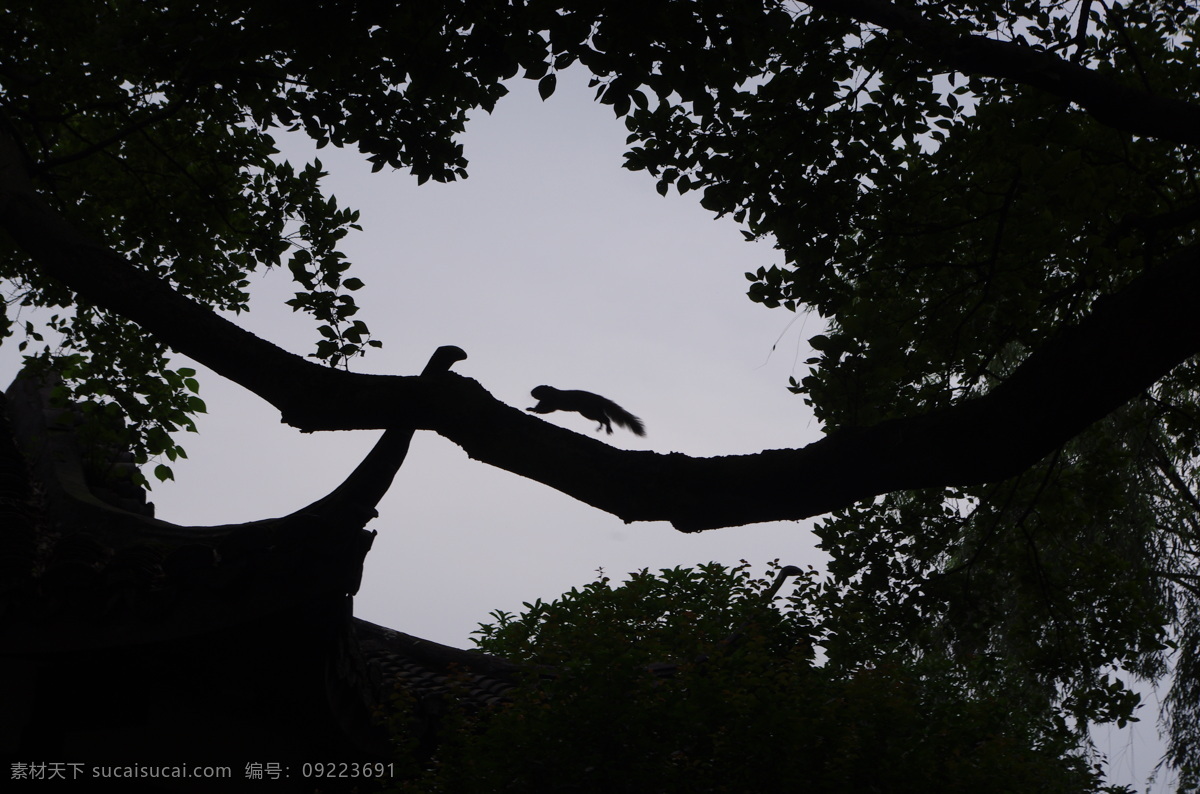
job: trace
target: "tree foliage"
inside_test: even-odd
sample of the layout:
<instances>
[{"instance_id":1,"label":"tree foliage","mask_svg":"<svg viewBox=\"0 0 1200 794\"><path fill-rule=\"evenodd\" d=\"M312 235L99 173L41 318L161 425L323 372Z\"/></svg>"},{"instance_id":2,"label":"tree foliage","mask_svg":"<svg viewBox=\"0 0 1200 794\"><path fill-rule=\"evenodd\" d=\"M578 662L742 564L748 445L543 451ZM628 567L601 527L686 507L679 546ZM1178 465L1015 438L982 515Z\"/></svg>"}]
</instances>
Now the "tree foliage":
<instances>
[{"instance_id":1,"label":"tree foliage","mask_svg":"<svg viewBox=\"0 0 1200 794\"><path fill-rule=\"evenodd\" d=\"M772 2L347 2L298 15L279 2L181 4L74 0L5 3L0 24L4 252L0 265L11 308L47 307L49 328L24 328L44 366L57 366L75 393L113 406L137 435L141 457L180 454L169 434L202 409L191 376L169 366L168 350L185 353L256 392L304 430L411 425L440 431L480 459L539 480L628 520L667 519L686 530L831 513L819 528L841 620L883 621L887 635L838 630L826 651L842 665L869 658L882 642L915 658L985 654L1000 661L980 680L1019 699L1059 699L1080 721L1130 718L1134 699L1112 676L1118 670L1153 679L1175 665L1168 711L1171 760L1188 775L1200 774L1200 510L1198 456L1200 222L1198 8L1185 0L1104 2L822 0L801 5ZM808 448L710 460L615 451L520 415L465 379L371 378L314 367L242 331L216 314L245 311L253 271L287 265L298 287L291 306L315 317L318 361L341 366L375 343L350 294L362 286L336 247L358 218L321 192L319 162L298 168L274 157L273 130L303 131L320 145L357 146L377 168L406 168L420 181L461 178L467 163L456 137L472 109L492 110L512 77L536 80L542 98L553 98L557 72L578 65L629 132L628 168L650 172L660 193L699 191L703 206L778 244L783 263L748 274L750 298L766 306L816 310L827 322L808 372L789 386L813 407L829 436Z\"/></svg>"},{"instance_id":2,"label":"tree foliage","mask_svg":"<svg viewBox=\"0 0 1200 794\"><path fill-rule=\"evenodd\" d=\"M814 3L765 62L760 86L715 97L713 108L663 107L631 113L632 165L647 167L680 190L703 189L705 206L745 221L751 235L772 234L788 261L751 275L750 297L769 306L811 306L830 319L829 331L815 338L811 374L793 385L834 433L950 406L991 392L1113 293L1196 245L1197 157L1190 134L1135 135L1084 93L1082 67L1097 75L1131 75L1154 96L1195 98L1197 8L1183 4L966 4L933 17L879 3L857 3L837 14L818 13L834 4ZM1138 700L1110 677L1114 668L1155 679L1165 672L1168 649L1178 648L1179 671L1189 670L1196 650L1196 430L1197 366L1192 358L1015 478L971 487L893 493L835 514L818 531L834 559L832 573L867 615L887 615L897 644L970 653L1001 648L1008 665L996 673L1012 691L1059 692L1076 717L1126 720ZM1171 699L1174 761L1195 767L1194 688L1182 675ZM1014 79L998 41L1013 55L1063 72L1052 94L1035 77ZM1119 382L1126 360L1105 358L1102 350L1085 363ZM977 70L963 75L954 68L970 57ZM949 50L931 58L935 42Z\"/></svg>"},{"instance_id":3,"label":"tree foliage","mask_svg":"<svg viewBox=\"0 0 1200 794\"><path fill-rule=\"evenodd\" d=\"M550 603L535 601L519 616L495 612L496 622L481 627L480 648L554 673L532 676L510 701L492 712L452 714L445 722L438 752L401 790L430 791L730 792L768 790L786 780L803 781L806 788L832 792L941 790L951 792L1098 791L1099 775L1076 753L1072 734L1042 710L1023 710L993 693L975 690L973 672L942 657L913 664L879 651L871 661L844 667L834 662L815 664L815 651L835 625L823 607L816 573L810 570L780 608L767 598L768 579L753 579L745 565L731 570L712 564L695 568L637 572L617 588L605 576Z\"/></svg>"}]
</instances>

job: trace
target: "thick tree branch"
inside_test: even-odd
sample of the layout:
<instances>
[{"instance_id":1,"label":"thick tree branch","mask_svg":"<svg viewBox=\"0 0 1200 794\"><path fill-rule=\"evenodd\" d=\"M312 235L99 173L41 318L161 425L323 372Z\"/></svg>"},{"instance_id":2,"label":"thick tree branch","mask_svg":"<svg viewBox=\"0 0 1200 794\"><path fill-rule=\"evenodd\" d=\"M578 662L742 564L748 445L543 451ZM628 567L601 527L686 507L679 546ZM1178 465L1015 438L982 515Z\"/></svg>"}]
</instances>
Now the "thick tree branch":
<instances>
[{"instance_id":1,"label":"thick tree branch","mask_svg":"<svg viewBox=\"0 0 1200 794\"><path fill-rule=\"evenodd\" d=\"M164 343L222 374L275 405L288 404L292 394L325 382L332 371L259 338L202 305L177 293L169 284L131 266L124 258L75 229L36 194L27 178L17 143L8 135L0 134L0 221L20 247L36 261L44 273L55 278L80 295L87 302L126 317L148 329ZM225 354L234 346L244 346L244 354L232 359ZM260 356L274 361L268 373L257 365Z\"/></svg>"},{"instance_id":2,"label":"thick tree branch","mask_svg":"<svg viewBox=\"0 0 1200 794\"><path fill-rule=\"evenodd\" d=\"M1163 139L1183 144L1200 144L1200 106L1186 101L1151 94L1048 52L1017 43L997 40L978 35L963 35L946 23L928 18L916 10L880 0L815 0L807 4L822 12L849 18L899 32L937 60L963 73L1013 80L1048 92L1078 105L1106 126L1143 136Z\"/></svg>"},{"instance_id":3,"label":"thick tree branch","mask_svg":"<svg viewBox=\"0 0 1200 794\"><path fill-rule=\"evenodd\" d=\"M435 378L361 375L320 367L252 335L70 228L0 159L0 225L51 275L79 293L81 299L125 316L176 349L247 388L278 408L287 422L304 430L410 427L432 429L463 447L471 457L548 485L628 521L665 520L686 531L817 515L898 489L976 484L1015 475L1142 391L1200 350L1200 323L1195 320L1195 300L1200 293L1200 245L1192 246L1097 304L1091 316L1036 352L991 394L932 414L892 420L867 429L839 433L801 449L713 458L614 449L593 438L564 430L496 400L474 381L448 372Z\"/></svg>"}]
</instances>

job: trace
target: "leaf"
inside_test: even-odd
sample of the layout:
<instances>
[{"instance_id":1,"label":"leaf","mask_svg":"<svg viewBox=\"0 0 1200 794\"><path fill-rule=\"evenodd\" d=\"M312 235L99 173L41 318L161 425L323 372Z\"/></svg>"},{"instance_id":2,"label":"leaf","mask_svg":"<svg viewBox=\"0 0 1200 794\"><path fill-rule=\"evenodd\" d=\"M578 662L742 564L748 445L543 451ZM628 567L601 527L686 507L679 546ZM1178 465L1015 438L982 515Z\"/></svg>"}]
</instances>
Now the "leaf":
<instances>
[{"instance_id":1,"label":"leaf","mask_svg":"<svg viewBox=\"0 0 1200 794\"><path fill-rule=\"evenodd\" d=\"M550 97L554 93L556 86L556 73L549 73L540 79L538 83L538 91L540 98L544 101Z\"/></svg>"}]
</instances>

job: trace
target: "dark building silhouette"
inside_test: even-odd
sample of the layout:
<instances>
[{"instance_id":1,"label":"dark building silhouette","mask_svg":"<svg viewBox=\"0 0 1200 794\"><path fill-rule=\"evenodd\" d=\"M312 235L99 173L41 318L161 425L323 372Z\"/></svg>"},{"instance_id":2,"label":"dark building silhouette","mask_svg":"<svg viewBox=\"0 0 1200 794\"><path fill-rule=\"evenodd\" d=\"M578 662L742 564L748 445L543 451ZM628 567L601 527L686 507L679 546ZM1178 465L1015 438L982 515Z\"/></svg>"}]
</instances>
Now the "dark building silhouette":
<instances>
[{"instance_id":1,"label":"dark building silhouette","mask_svg":"<svg viewBox=\"0 0 1200 794\"><path fill-rule=\"evenodd\" d=\"M378 709L398 687L412 697L418 746L430 750L436 719L449 696L483 705L496 702L512 684L517 669L500 659L440 645L353 618L352 603L375 532L364 529L407 451L411 429L390 429L364 461L335 492L282 518L213 527L184 527L156 519L143 489L133 484L129 452L86 442L78 408L54 404L46 381L20 377L8 391L0 417L0 752L6 763L213 764L232 766L234 789L321 791L348 789L353 781L303 781L297 764L381 760L389 754L388 736L379 724ZM284 764L291 772L287 781L244 781L245 764ZM211 790L212 781L182 781L148 787L154 790Z\"/></svg>"}]
</instances>

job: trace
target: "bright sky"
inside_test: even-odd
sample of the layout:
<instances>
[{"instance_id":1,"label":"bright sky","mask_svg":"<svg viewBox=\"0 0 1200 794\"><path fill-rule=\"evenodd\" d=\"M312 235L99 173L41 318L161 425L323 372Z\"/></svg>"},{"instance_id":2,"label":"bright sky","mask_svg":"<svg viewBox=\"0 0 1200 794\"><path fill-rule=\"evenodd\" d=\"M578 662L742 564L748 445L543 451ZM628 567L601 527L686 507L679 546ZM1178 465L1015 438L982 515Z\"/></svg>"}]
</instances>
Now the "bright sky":
<instances>
[{"instance_id":1,"label":"bright sky","mask_svg":"<svg viewBox=\"0 0 1200 794\"><path fill-rule=\"evenodd\" d=\"M553 98L542 104L531 81L517 81L492 116L479 112L463 136L471 178L448 185L424 184L402 172L373 174L357 153L288 142L285 154L297 165L316 154L331 173L327 184L341 204L361 209L363 229L344 248L367 287L357 293L361 316L386 346L352 365L361 372L416 375L437 346L455 343L469 354L454 370L480 381L497 399L522 408L535 404L528 391L539 384L589 390L610 398L645 420L645 439L620 430L608 440L619 446L707 456L804 445L820 435L802 399L786 392L788 375L805 375L806 339L821 330L820 321L750 303L743 273L780 260L769 244L747 244L732 219L715 220L692 196L658 197L651 176L621 169L626 131L609 109L593 102L582 73L567 72ZM661 523L630 525L542 485L474 461L448 440L420 431L373 528L379 531L355 606L360 617L447 644L469 648L469 634L497 608L517 612L524 601L547 600L593 579L599 567L616 580L632 570L708 562L822 564L808 522L786 522L684 535ZM177 481L156 486L152 495L161 519L192 525L244 521L287 513L329 491L351 471L379 433L301 434L279 423L278 412L241 388L212 375L200 381L210 414L200 419L200 435L181 438L190 458L174 465ZM263 277L243 325L295 352L309 353L316 336L314 325L282 304L292 290L286 271ZM574 414L552 414L548 420L592 435L595 424Z\"/></svg>"}]
</instances>

